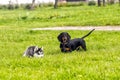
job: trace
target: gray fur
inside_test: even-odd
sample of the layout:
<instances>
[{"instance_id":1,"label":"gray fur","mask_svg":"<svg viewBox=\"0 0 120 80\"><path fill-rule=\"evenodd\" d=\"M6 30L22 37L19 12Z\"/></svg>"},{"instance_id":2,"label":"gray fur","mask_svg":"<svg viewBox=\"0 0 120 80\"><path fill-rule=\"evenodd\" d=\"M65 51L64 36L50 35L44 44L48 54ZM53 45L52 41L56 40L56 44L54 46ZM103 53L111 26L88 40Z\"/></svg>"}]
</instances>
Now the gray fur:
<instances>
[{"instance_id":1,"label":"gray fur","mask_svg":"<svg viewBox=\"0 0 120 80\"><path fill-rule=\"evenodd\" d=\"M39 48L38 46L29 46L25 51L23 55L23 56L34 57L43 57L44 55L43 48Z\"/></svg>"}]
</instances>

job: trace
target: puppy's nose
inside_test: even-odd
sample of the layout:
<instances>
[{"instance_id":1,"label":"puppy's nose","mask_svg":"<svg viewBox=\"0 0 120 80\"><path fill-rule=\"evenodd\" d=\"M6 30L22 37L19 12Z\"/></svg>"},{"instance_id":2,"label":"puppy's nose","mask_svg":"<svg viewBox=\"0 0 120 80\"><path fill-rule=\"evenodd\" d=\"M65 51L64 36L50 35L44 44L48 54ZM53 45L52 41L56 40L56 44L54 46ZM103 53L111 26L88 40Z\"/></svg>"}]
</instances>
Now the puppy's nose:
<instances>
[{"instance_id":1,"label":"puppy's nose","mask_svg":"<svg viewBox=\"0 0 120 80\"><path fill-rule=\"evenodd\" d=\"M63 39L63 42L66 42L66 39Z\"/></svg>"}]
</instances>

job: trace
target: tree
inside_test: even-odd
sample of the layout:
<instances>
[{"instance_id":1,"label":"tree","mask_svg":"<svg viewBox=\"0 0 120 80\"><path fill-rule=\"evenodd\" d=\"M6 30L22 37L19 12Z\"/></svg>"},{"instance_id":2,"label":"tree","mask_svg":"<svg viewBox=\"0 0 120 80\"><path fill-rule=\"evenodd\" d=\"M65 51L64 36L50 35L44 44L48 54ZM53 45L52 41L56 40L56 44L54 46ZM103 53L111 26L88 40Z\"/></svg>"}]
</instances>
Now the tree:
<instances>
[{"instance_id":1,"label":"tree","mask_svg":"<svg viewBox=\"0 0 120 80\"><path fill-rule=\"evenodd\" d=\"M105 0L103 0L103 6L105 6Z\"/></svg>"},{"instance_id":2,"label":"tree","mask_svg":"<svg viewBox=\"0 0 120 80\"><path fill-rule=\"evenodd\" d=\"M15 7L16 9L20 7L19 6L18 0L16 0L16 3Z\"/></svg>"},{"instance_id":3,"label":"tree","mask_svg":"<svg viewBox=\"0 0 120 80\"><path fill-rule=\"evenodd\" d=\"M54 8L56 9L58 7L57 4L58 4L58 0L55 0Z\"/></svg>"},{"instance_id":4,"label":"tree","mask_svg":"<svg viewBox=\"0 0 120 80\"><path fill-rule=\"evenodd\" d=\"M9 0L8 10L9 8L9 10L13 10L14 8L14 6L11 0Z\"/></svg>"},{"instance_id":5,"label":"tree","mask_svg":"<svg viewBox=\"0 0 120 80\"><path fill-rule=\"evenodd\" d=\"M30 9L34 9L35 4L35 0L32 0L32 4Z\"/></svg>"},{"instance_id":6,"label":"tree","mask_svg":"<svg viewBox=\"0 0 120 80\"><path fill-rule=\"evenodd\" d=\"M119 1L119 6L120 4L120 0Z\"/></svg>"},{"instance_id":7,"label":"tree","mask_svg":"<svg viewBox=\"0 0 120 80\"><path fill-rule=\"evenodd\" d=\"M101 0L98 0L98 6L101 6Z\"/></svg>"}]
</instances>

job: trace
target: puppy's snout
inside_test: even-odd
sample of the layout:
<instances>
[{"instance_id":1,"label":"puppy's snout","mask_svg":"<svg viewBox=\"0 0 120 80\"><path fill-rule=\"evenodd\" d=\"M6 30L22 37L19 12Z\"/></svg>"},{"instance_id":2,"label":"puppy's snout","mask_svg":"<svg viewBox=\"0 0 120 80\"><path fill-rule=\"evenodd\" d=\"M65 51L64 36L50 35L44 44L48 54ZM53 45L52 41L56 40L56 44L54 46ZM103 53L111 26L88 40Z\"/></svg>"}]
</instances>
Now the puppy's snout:
<instances>
[{"instance_id":1,"label":"puppy's snout","mask_svg":"<svg viewBox=\"0 0 120 80\"><path fill-rule=\"evenodd\" d=\"M66 39L63 39L63 42L66 42Z\"/></svg>"},{"instance_id":2,"label":"puppy's snout","mask_svg":"<svg viewBox=\"0 0 120 80\"><path fill-rule=\"evenodd\" d=\"M62 41L63 39L63 42L67 42L67 37L63 37Z\"/></svg>"}]
</instances>

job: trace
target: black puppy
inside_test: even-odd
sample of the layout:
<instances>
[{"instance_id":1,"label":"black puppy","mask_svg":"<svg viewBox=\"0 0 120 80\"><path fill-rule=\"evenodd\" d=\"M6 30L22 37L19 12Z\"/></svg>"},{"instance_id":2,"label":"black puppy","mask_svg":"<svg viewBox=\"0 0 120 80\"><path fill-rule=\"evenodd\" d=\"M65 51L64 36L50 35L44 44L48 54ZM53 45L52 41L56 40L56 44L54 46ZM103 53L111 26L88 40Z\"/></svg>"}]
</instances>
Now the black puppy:
<instances>
[{"instance_id":1,"label":"black puppy","mask_svg":"<svg viewBox=\"0 0 120 80\"><path fill-rule=\"evenodd\" d=\"M60 43L60 47L62 52L71 52L75 50L79 50L81 46L86 52L87 48L86 50L86 44L84 38L91 34L95 29L94 29L92 30L87 34L84 36L80 38L76 38L71 40L68 40L68 41L64 43Z\"/></svg>"},{"instance_id":2,"label":"black puppy","mask_svg":"<svg viewBox=\"0 0 120 80\"><path fill-rule=\"evenodd\" d=\"M64 49L65 51L64 47L65 49L65 44L66 44L70 41L71 37L67 32L63 32L59 34L58 37L57 37L60 42L60 48L62 52L65 52ZM66 48L67 50L67 47Z\"/></svg>"}]
</instances>

